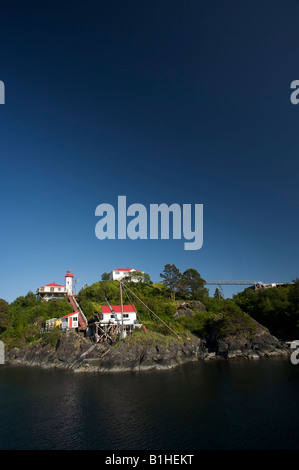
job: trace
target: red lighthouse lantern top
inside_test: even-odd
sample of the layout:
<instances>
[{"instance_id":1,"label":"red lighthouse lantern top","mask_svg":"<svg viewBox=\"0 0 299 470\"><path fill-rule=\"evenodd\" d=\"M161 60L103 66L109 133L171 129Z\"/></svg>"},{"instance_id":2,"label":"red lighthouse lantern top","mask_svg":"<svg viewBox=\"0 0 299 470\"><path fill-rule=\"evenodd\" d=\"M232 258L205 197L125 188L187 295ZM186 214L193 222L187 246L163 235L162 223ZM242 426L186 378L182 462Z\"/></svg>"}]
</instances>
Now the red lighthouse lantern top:
<instances>
[{"instance_id":1,"label":"red lighthouse lantern top","mask_svg":"<svg viewBox=\"0 0 299 470\"><path fill-rule=\"evenodd\" d=\"M64 276L67 277L74 277L74 276L71 271L72 270L68 270L66 275Z\"/></svg>"}]
</instances>

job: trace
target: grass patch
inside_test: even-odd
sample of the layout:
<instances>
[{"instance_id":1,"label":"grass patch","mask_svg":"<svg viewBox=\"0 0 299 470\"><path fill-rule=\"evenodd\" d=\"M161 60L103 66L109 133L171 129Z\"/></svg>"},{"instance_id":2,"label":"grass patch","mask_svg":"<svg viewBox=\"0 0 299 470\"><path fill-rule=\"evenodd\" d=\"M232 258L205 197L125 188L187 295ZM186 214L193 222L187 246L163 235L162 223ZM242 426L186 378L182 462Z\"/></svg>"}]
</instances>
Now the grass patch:
<instances>
[{"instance_id":1,"label":"grass patch","mask_svg":"<svg viewBox=\"0 0 299 470\"><path fill-rule=\"evenodd\" d=\"M155 331L149 330L145 332L139 328L135 328L132 333L129 334L125 339L118 342L114 347L119 347L124 344L129 348L139 346L144 347L152 345L154 346L163 345L166 349L172 343L177 343L181 341L174 335L165 335Z\"/></svg>"}]
</instances>

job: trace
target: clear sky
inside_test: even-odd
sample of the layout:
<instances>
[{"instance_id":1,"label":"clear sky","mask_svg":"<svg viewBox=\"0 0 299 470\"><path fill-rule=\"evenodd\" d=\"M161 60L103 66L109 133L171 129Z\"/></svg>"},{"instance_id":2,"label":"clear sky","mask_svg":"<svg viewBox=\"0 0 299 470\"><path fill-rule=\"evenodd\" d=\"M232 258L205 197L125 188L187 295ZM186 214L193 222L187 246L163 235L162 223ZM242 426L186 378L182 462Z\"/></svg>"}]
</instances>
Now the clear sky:
<instances>
[{"instance_id":1,"label":"clear sky","mask_svg":"<svg viewBox=\"0 0 299 470\"><path fill-rule=\"evenodd\" d=\"M295 0L254 0L243 2L239 0L137 1L32 1L2 0L0 19L0 78L5 84L5 105L0 105L1 217L0 246L0 296L10 302L20 295L52 281L63 284L65 271L70 268L79 280L78 288L100 280L101 274L116 268L129 267L144 270L157 282L166 263L174 264L182 271L190 267L197 269L205 280L260 280L266 282L287 282L299 276L298 233L299 107L290 102L290 83L299 78L299 2ZM204 246L199 251L185 251L183 240L98 240L95 235L95 208L102 203L110 203L116 207L118 195L126 195L128 203L204 204ZM224 289L227 296L239 289Z\"/></svg>"}]
</instances>

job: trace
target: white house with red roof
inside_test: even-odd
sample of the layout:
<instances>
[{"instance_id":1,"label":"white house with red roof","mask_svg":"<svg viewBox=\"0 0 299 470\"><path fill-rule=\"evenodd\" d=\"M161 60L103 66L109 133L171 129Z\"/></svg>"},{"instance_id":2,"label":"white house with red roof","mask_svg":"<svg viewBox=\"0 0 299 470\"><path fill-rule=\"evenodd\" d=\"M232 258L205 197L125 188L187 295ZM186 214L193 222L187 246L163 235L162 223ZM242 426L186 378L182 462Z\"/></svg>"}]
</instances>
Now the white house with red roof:
<instances>
[{"instance_id":1,"label":"white house with red roof","mask_svg":"<svg viewBox=\"0 0 299 470\"><path fill-rule=\"evenodd\" d=\"M38 288L37 290L37 294L38 298L43 299L41 300L47 301L51 299L56 299L63 298L67 295L67 291L65 286L53 282L48 284L47 284Z\"/></svg>"},{"instance_id":2,"label":"white house with red roof","mask_svg":"<svg viewBox=\"0 0 299 470\"><path fill-rule=\"evenodd\" d=\"M112 305L111 307L115 314L117 318L117 320L110 310L109 306L101 306L101 314L100 316L101 324L108 324L108 323L117 325L118 324L122 324L122 320L125 327L126 326L132 326L137 323L137 315L135 305L123 305L123 314L121 310L121 305Z\"/></svg>"},{"instance_id":3,"label":"white house with red roof","mask_svg":"<svg viewBox=\"0 0 299 470\"><path fill-rule=\"evenodd\" d=\"M73 295L73 280L74 276L70 270L68 270L65 276L65 285L61 285L54 282L47 284L38 288L36 293L37 297L45 301L63 298L69 295Z\"/></svg>"},{"instance_id":4,"label":"white house with red roof","mask_svg":"<svg viewBox=\"0 0 299 470\"><path fill-rule=\"evenodd\" d=\"M110 274L110 280L119 280L123 279L132 273L135 272L142 274L144 274L144 271L142 271L130 268L120 268L118 269L112 270ZM131 280L134 282L137 282L141 279L136 279L132 278Z\"/></svg>"},{"instance_id":5,"label":"white house with red roof","mask_svg":"<svg viewBox=\"0 0 299 470\"><path fill-rule=\"evenodd\" d=\"M79 316L80 312L75 312L68 314L60 318L61 322L61 329L64 330L68 329L69 328L78 328L79 324Z\"/></svg>"}]
</instances>

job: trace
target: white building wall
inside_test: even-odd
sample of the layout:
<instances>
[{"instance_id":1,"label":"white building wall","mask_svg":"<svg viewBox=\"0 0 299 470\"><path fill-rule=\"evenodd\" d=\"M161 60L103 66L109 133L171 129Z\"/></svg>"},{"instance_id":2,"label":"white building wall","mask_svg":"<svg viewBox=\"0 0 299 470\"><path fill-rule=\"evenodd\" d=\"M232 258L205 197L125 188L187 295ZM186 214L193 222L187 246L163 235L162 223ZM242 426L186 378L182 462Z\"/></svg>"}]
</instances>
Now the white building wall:
<instances>
[{"instance_id":1,"label":"white building wall","mask_svg":"<svg viewBox=\"0 0 299 470\"><path fill-rule=\"evenodd\" d=\"M79 324L78 319L78 313L73 313L75 314L64 318L61 318L61 327L64 331L67 328L78 328ZM72 318L72 320L70 323L70 318ZM74 318L76 318L76 321L74 321Z\"/></svg>"},{"instance_id":2,"label":"white building wall","mask_svg":"<svg viewBox=\"0 0 299 470\"><path fill-rule=\"evenodd\" d=\"M110 280L120 280L122 279L132 272L137 271L133 269L132 269L129 271L115 270L110 273ZM135 279L131 280L134 282L139 282ZM142 274L144 274L144 272L142 271L138 271Z\"/></svg>"},{"instance_id":3,"label":"white building wall","mask_svg":"<svg viewBox=\"0 0 299 470\"><path fill-rule=\"evenodd\" d=\"M57 287L46 286L39 288L38 291L44 293L66 293L66 288L64 287Z\"/></svg>"},{"instance_id":4,"label":"white building wall","mask_svg":"<svg viewBox=\"0 0 299 470\"><path fill-rule=\"evenodd\" d=\"M66 290L70 296L71 295L73 294L73 277L69 276L68 275L65 279L66 285Z\"/></svg>"},{"instance_id":5,"label":"white building wall","mask_svg":"<svg viewBox=\"0 0 299 470\"><path fill-rule=\"evenodd\" d=\"M120 280L129 272L127 271L112 271L110 275L110 279L113 280Z\"/></svg>"},{"instance_id":6,"label":"white building wall","mask_svg":"<svg viewBox=\"0 0 299 470\"><path fill-rule=\"evenodd\" d=\"M116 314L118 321L118 323L112 313L105 313L101 315L101 318L104 323L109 323L117 324L122 323L122 317L121 313L116 313ZM123 319L124 325L129 325L134 324L134 323L137 319L136 313L135 312L129 313L125 312L124 314L123 312Z\"/></svg>"}]
</instances>

